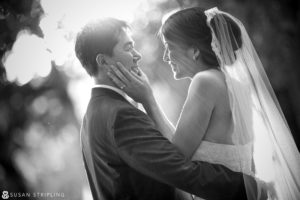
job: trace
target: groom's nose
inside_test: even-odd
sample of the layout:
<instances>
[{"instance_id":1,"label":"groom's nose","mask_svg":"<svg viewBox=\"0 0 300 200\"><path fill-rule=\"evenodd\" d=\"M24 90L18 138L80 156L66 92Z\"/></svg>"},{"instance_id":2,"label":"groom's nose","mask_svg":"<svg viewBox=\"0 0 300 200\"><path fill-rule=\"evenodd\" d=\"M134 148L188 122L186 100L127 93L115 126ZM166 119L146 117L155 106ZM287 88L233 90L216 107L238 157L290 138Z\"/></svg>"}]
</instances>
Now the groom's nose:
<instances>
[{"instance_id":1,"label":"groom's nose","mask_svg":"<svg viewBox=\"0 0 300 200\"><path fill-rule=\"evenodd\" d=\"M136 62L140 60L141 58L141 54L134 49L133 52L132 51L134 61L136 61Z\"/></svg>"}]
</instances>

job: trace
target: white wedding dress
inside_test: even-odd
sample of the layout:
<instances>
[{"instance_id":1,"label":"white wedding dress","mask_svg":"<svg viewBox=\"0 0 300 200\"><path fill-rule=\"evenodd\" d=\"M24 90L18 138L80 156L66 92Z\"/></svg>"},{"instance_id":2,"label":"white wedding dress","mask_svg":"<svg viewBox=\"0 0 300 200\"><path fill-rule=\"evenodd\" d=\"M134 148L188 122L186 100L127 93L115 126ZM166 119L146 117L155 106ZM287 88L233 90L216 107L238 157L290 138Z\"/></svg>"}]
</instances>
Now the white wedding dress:
<instances>
[{"instance_id":1,"label":"white wedding dress","mask_svg":"<svg viewBox=\"0 0 300 200\"><path fill-rule=\"evenodd\" d=\"M252 143L241 145L232 145L215 143L207 141L202 141L200 145L193 155L192 160L203 161L215 164L220 164L236 172L243 172L248 175L252 175L253 177L253 172L251 171L252 155L253 148L252 147ZM194 197L194 200L202 200L202 198L198 197ZM240 159L239 160L241 152L245 156Z\"/></svg>"},{"instance_id":2,"label":"white wedding dress","mask_svg":"<svg viewBox=\"0 0 300 200\"><path fill-rule=\"evenodd\" d=\"M252 170L251 172L252 154L253 150L252 145L252 143L250 143L242 145L235 145L223 144L215 143L207 141L202 141L200 145L194 154L192 158L192 160L199 160L215 164L220 164L225 166L233 171L238 172L242 172L248 175L253 175ZM240 154L241 154L245 155L241 158L240 159Z\"/></svg>"}]
</instances>

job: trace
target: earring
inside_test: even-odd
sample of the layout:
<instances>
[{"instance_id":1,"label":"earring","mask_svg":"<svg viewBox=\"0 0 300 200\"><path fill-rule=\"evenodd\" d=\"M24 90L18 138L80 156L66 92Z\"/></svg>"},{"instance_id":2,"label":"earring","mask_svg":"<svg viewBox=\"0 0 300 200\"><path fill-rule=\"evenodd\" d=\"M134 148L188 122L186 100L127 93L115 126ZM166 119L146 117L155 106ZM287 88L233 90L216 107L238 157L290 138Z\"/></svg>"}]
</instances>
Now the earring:
<instances>
[{"instance_id":1,"label":"earring","mask_svg":"<svg viewBox=\"0 0 300 200\"><path fill-rule=\"evenodd\" d=\"M196 61L196 55L193 55L193 60Z\"/></svg>"}]
</instances>

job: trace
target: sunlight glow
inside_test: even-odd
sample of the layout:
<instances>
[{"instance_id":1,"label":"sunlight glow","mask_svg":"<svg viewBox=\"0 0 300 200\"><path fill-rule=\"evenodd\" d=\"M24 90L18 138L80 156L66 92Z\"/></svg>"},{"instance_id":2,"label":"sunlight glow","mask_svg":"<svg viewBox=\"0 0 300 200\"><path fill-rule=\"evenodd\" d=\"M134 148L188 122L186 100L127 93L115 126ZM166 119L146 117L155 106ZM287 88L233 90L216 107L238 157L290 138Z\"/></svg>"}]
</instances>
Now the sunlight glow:
<instances>
[{"instance_id":1,"label":"sunlight glow","mask_svg":"<svg viewBox=\"0 0 300 200\"><path fill-rule=\"evenodd\" d=\"M117 0L75 0L77 1L69 0L41 0L41 4L45 12L45 17L40 21L40 26L44 34L44 38L48 48L52 53L53 59L58 66L62 66L66 63L75 59L74 48L74 41L76 34L84 24L93 19L104 17L114 17L131 22L134 18L134 12L137 8L140 1L136 0L119 1ZM69 65L71 68L75 66Z\"/></svg>"},{"instance_id":2,"label":"sunlight glow","mask_svg":"<svg viewBox=\"0 0 300 200\"><path fill-rule=\"evenodd\" d=\"M77 33L84 24L93 19L104 17L112 17L121 19L131 23L138 18L142 25L142 21L147 19L147 17L137 17L150 8L154 9L154 3L157 3L162 0L151 1L129 0L126 1L114 0L41 0L41 5L45 12L45 17L40 21L40 26L43 31L45 42L52 55L52 59L59 67L67 72L67 75L71 77L71 80L68 85L68 91L74 102L75 107L75 111L79 119L81 119L86 108L90 95L90 89L92 85L91 80L82 67L75 55L74 48L74 41ZM159 18L161 13L155 13ZM147 25L148 21L143 24Z\"/></svg>"},{"instance_id":3,"label":"sunlight glow","mask_svg":"<svg viewBox=\"0 0 300 200\"><path fill-rule=\"evenodd\" d=\"M16 41L13 46L12 51L8 53L4 59L4 64L7 73L7 77L9 81L17 81L21 85L28 83L31 79L37 76L45 77L50 73L51 69L51 58L49 53L46 49L45 43L42 38L40 38L26 30L24 30L19 32Z\"/></svg>"},{"instance_id":4,"label":"sunlight glow","mask_svg":"<svg viewBox=\"0 0 300 200\"><path fill-rule=\"evenodd\" d=\"M77 118L81 121L83 117L87 107L91 94L91 89L93 84L92 79L86 78L84 78L80 80L81 81L75 80L69 83L68 88L68 92L74 103L75 115L76 113Z\"/></svg>"},{"instance_id":5,"label":"sunlight glow","mask_svg":"<svg viewBox=\"0 0 300 200\"><path fill-rule=\"evenodd\" d=\"M67 84L73 84L73 86L68 86L72 98L75 102L75 105L79 104L81 105L76 107L76 112L80 117L85 109L89 95L87 92L82 96L83 91L91 91L88 83L90 78L82 67L75 55L74 46L76 35L82 26L89 21L96 18L107 17L112 17L121 19L126 21L133 26L133 32L136 30L141 32L148 25L150 21L160 21L162 14L161 10L157 9L157 4L167 0L127 0L125 1L115 0L41 0L40 2L45 14L41 20L39 25L43 33L44 37L40 38L25 30L20 32L12 50L3 61L5 67L7 72L8 80L17 82L21 85L28 83L36 77L46 77L50 72L53 61L59 70L64 70L71 81ZM150 39L145 41L145 48L141 48L141 52L150 55L154 54L145 50L152 48L146 48L152 46L153 51L157 50L158 44L153 45ZM154 58L149 55L145 61L153 62ZM137 34L140 38L142 34ZM79 103L77 99L82 99ZM80 94L75 94L77 92ZM84 96L87 98L82 98Z\"/></svg>"},{"instance_id":6,"label":"sunlight glow","mask_svg":"<svg viewBox=\"0 0 300 200\"><path fill-rule=\"evenodd\" d=\"M174 94L171 94L171 90L167 84L158 82L154 84L153 83L152 87L154 95L159 105L161 105L161 107L163 110L163 111L169 120L173 125L177 125L177 121L178 117L176 112L175 114L174 111L178 102L172 100L176 99L170 100L170 97Z\"/></svg>"},{"instance_id":7,"label":"sunlight glow","mask_svg":"<svg viewBox=\"0 0 300 200\"><path fill-rule=\"evenodd\" d=\"M134 14L141 1L137 0L128 0L124 1L116 0L63 0L41 0L41 4L46 14L46 17L50 17L52 22L59 22L59 25L68 30L76 32L83 24L92 19L103 17L112 17L119 18L123 20L130 22L134 19Z\"/></svg>"},{"instance_id":8,"label":"sunlight glow","mask_svg":"<svg viewBox=\"0 0 300 200\"><path fill-rule=\"evenodd\" d=\"M75 59L74 48L74 39L77 32L83 24L92 19L107 16L118 18L131 22L135 16L135 11L141 2L137 0L117 1L119 0L75 0L41 0L41 4L45 12L45 15L41 21L40 26L43 31L44 39L37 37L26 30L20 31L12 50L3 60L3 62L7 72L8 80L13 82L14 81L21 85L25 84L32 80L35 77L45 77L50 73L51 67L51 60L55 61L56 65L61 66L65 65L67 63L73 63ZM68 65L72 70L82 74L83 70L79 69L77 65ZM73 70L76 66L79 70Z\"/></svg>"},{"instance_id":9,"label":"sunlight glow","mask_svg":"<svg viewBox=\"0 0 300 200\"><path fill-rule=\"evenodd\" d=\"M82 200L93 200L93 199L90 189L86 186L85 185L82 189Z\"/></svg>"}]
</instances>

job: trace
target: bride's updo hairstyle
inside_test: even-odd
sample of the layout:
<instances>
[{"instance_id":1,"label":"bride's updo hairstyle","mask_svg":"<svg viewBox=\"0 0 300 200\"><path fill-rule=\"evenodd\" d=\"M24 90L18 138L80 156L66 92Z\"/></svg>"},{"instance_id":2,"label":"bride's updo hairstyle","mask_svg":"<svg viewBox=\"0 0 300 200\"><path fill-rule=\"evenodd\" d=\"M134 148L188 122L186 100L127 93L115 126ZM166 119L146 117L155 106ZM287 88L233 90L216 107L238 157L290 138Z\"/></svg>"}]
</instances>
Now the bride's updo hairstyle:
<instances>
[{"instance_id":1,"label":"bride's updo hairstyle","mask_svg":"<svg viewBox=\"0 0 300 200\"><path fill-rule=\"evenodd\" d=\"M205 9L198 7L192 7L194 8L189 8L178 11L168 17L163 23L159 31L159 35L167 41L178 45L184 48L194 47L199 49L202 61L206 64L211 67L220 67L216 56L211 46L212 39L212 35L211 30L207 24L207 17L204 13ZM230 35L231 39L231 44L234 51L238 49L242 46L241 37L241 31L238 26L234 21L224 14L222 14L228 26L229 30L232 34ZM212 27L215 31L216 26L213 19L210 22ZM217 39L219 39L217 34Z\"/></svg>"}]
</instances>

